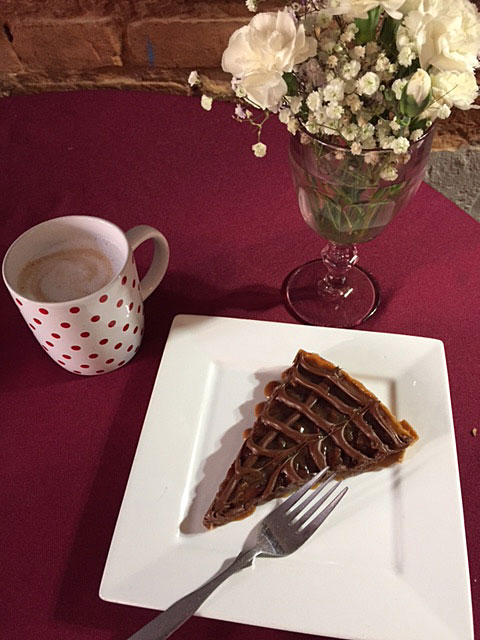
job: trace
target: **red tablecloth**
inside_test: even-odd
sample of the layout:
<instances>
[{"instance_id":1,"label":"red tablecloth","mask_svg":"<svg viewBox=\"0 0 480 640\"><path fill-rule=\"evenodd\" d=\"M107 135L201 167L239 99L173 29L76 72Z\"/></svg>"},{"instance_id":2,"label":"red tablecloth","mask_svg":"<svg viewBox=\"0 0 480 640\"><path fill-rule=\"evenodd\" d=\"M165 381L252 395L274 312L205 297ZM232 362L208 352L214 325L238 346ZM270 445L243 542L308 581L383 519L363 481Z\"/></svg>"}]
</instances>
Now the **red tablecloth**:
<instances>
[{"instance_id":1,"label":"red tablecloth","mask_svg":"<svg viewBox=\"0 0 480 640\"><path fill-rule=\"evenodd\" d=\"M282 280L295 266L318 256L323 243L301 220L291 183L286 156L287 134L276 121L266 125L267 157L257 160L249 149L255 138L249 126L230 120L231 106L219 103L207 114L195 99L154 94L98 92L13 97L0 101L0 162L1 254L24 229L51 217L77 213L100 215L127 229L138 223L152 224L164 232L171 246L171 265L161 286L146 303L146 334L141 350L128 366L108 375L84 379L65 372L44 354L1 285L0 366L0 488L1 556L0 637L15 640L39 638L70 640L122 640L153 616L152 612L103 602L98 598L98 587L133 456L169 326L176 313L195 313L295 322L284 307L281 294ZM377 240L360 249L361 264L376 276L382 291L381 307L362 329L434 337L444 340L450 379L467 534L476 630L480 638L480 511L479 507L480 435L472 438L471 429L480 426L478 410L479 355L480 225L436 192L424 184L412 203ZM306 640L307 636L193 617L174 637L184 639ZM139 252L140 268L148 261L148 248Z\"/></svg>"}]
</instances>

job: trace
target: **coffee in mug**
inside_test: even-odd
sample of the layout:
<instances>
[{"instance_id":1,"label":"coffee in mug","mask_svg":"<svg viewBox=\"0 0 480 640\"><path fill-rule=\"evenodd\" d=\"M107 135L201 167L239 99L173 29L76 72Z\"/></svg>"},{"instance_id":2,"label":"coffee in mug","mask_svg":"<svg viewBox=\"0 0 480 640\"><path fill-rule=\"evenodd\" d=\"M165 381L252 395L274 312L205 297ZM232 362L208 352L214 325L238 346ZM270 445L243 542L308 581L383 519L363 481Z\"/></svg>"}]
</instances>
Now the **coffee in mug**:
<instances>
[{"instance_id":1,"label":"coffee in mug","mask_svg":"<svg viewBox=\"0 0 480 640\"><path fill-rule=\"evenodd\" d=\"M136 226L125 233L111 222L96 217L75 215L48 220L26 231L10 247L3 260L2 271L7 288L35 337L52 359L67 370L80 375L99 375L116 369L127 363L139 349L144 331L144 315L143 302L161 282L167 268L169 257L168 243L161 232L147 225ZM133 251L148 238L154 241L154 250L152 262L143 280L139 280Z\"/></svg>"}]
</instances>

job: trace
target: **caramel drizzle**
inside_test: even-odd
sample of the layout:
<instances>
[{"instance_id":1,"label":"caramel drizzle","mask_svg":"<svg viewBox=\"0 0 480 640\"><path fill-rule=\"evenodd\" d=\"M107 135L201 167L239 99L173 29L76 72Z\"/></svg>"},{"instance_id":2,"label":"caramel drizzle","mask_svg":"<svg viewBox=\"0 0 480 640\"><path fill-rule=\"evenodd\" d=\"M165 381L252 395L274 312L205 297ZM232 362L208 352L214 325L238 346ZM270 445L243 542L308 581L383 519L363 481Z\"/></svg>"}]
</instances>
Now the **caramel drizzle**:
<instances>
[{"instance_id":1,"label":"caramel drizzle","mask_svg":"<svg viewBox=\"0 0 480 640\"><path fill-rule=\"evenodd\" d=\"M230 502L230 498L243 478L250 476L249 485L255 484L254 476L258 476L259 489L268 478L260 495L256 496L253 505L271 497L275 490L279 476L283 473L291 483L301 483L304 479L296 472L295 461L305 449L319 470L327 466L326 447L328 440L358 463L370 464L379 457L406 446L393 428L388 423L384 414L380 412L380 401L369 396L346 379L338 367L333 370L309 363L303 352L299 352L291 368L286 371L283 384L279 384L273 391L268 404L276 400L292 409L292 414L283 422L272 416L265 409L257 419L271 430L257 443L251 433L244 442L242 450L248 449L249 455L242 465L241 456L236 459L224 484L214 502L213 515L220 515ZM345 433L349 424L353 424L367 437L375 451L375 455L370 457L355 448L347 441ZM314 412L313 407L320 397L346 417L338 422L332 422ZM394 448L388 447L365 420L365 415L369 411L394 444ZM304 402L287 394L287 386L306 388L310 393ZM279 433L295 444L282 450L269 448ZM293 427L304 416L317 430L313 433L304 433ZM332 385L354 401L358 406L352 406L337 396ZM300 368L322 379L320 383L312 382L301 375ZM234 509L229 509L230 514L243 511L247 506L243 504ZM253 467L262 456L268 461L260 468ZM345 468L338 451L339 468Z\"/></svg>"}]
</instances>

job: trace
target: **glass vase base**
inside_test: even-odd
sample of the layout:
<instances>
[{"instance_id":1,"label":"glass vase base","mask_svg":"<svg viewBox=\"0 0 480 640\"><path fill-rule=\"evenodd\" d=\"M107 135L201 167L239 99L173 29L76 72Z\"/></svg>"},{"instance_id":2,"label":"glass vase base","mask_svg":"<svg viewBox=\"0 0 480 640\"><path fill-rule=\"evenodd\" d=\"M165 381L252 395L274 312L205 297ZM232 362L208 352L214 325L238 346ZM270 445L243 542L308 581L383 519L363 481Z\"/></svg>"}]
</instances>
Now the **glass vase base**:
<instances>
[{"instance_id":1,"label":"glass vase base","mask_svg":"<svg viewBox=\"0 0 480 640\"><path fill-rule=\"evenodd\" d=\"M354 266L349 269L343 288L343 295L334 296L321 290L324 277L328 274L322 258L307 263L297 268L288 275L284 284L284 291L289 311L300 320L310 325L344 328L351 328L357 326L372 316L378 308L380 297L378 287L371 276L360 267Z\"/></svg>"}]
</instances>

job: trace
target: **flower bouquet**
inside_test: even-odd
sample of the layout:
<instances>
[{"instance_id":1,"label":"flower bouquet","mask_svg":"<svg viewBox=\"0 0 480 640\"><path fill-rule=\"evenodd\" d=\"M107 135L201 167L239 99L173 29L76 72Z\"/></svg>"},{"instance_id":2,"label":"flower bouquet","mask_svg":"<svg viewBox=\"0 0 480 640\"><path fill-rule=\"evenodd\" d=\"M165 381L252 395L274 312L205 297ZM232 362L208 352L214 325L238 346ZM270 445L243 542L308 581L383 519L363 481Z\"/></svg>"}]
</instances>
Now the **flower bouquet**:
<instances>
[{"instance_id":1,"label":"flower bouquet","mask_svg":"<svg viewBox=\"0 0 480 640\"><path fill-rule=\"evenodd\" d=\"M257 136L252 148L256 157L263 157L268 150L261 137L264 124L275 114L292 135L289 156L300 209L306 222L320 235L329 241L322 254L324 259L299 267L290 275L285 292L293 312L308 323L351 327L368 318L378 305L378 290L370 277L357 266L357 244L373 239L417 191L427 163L435 120L449 118L452 108L473 109L478 93L475 71L480 50L480 19L476 7L467 0L304 0L288 3L282 11L257 13L248 24L233 33L222 58L222 69L231 74L236 103L234 119L253 126ZM189 77L190 84L202 90L202 79L195 70ZM246 0L247 7L255 13L262 0ZM208 110L212 108L212 97L202 95L202 106Z\"/></svg>"}]
</instances>

